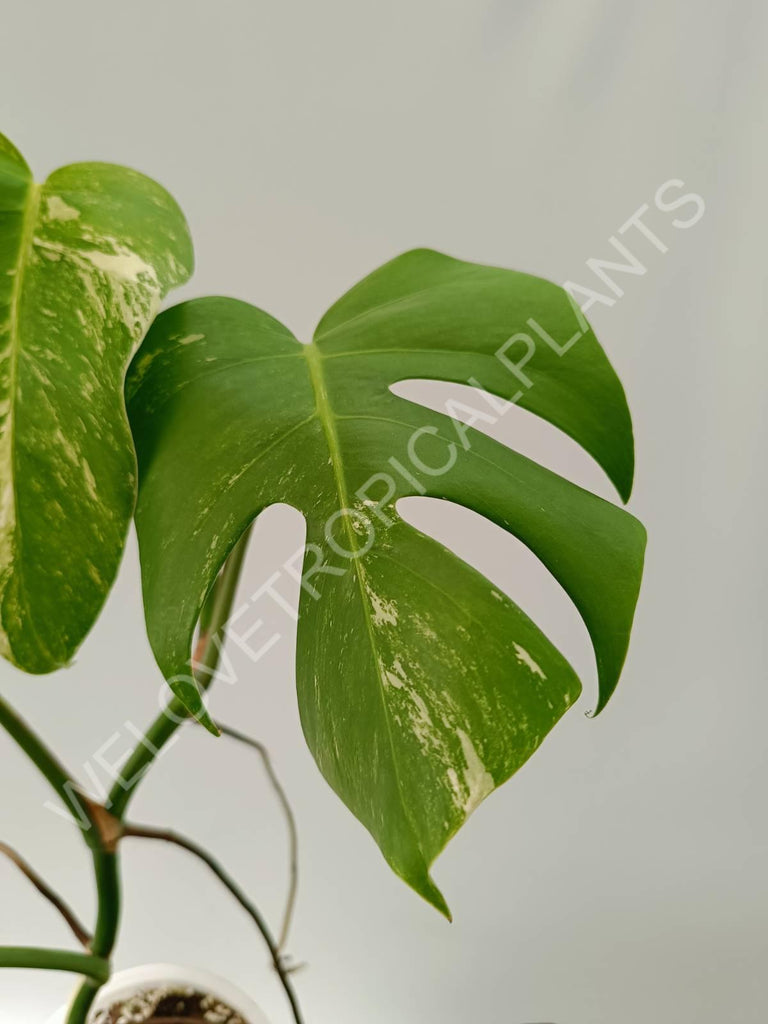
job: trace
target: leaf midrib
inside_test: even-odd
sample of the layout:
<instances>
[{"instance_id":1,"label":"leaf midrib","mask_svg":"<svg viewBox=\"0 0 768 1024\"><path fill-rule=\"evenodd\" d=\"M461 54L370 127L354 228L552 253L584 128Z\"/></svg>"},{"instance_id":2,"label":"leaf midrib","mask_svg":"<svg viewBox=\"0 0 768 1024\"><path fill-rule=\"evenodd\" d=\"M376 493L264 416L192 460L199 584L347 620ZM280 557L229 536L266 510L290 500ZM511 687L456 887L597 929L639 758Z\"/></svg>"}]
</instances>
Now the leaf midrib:
<instances>
[{"instance_id":1,"label":"leaf midrib","mask_svg":"<svg viewBox=\"0 0 768 1024\"><path fill-rule=\"evenodd\" d=\"M39 210L42 185L30 180L19 242L19 246L9 308L9 359L7 440L9 479L13 503L13 523L12 532L15 537L15 547L20 550L22 539L16 483L16 452L15 439L18 365L21 346L19 327L20 316L19 311L26 269L29 265L34 239L34 231ZM23 577L23 568L20 562L16 569L20 592L24 590ZM30 618L30 625L41 642L39 634ZM51 654L46 645L40 643ZM15 554L12 550L11 557Z\"/></svg>"},{"instance_id":2,"label":"leaf midrib","mask_svg":"<svg viewBox=\"0 0 768 1024\"><path fill-rule=\"evenodd\" d=\"M31 181L23 219L17 258L14 269L14 279L9 307L9 344L10 348L9 371L9 400L8 441L11 458L13 462L16 409L17 382L19 355L21 345L19 333L19 308L26 268L28 266L34 238L34 231L40 200L41 186ZM15 466L11 467L11 484L14 496L14 512L17 512L15 501L16 490L14 485L15 477ZM19 519L15 513L15 523Z\"/></svg>"},{"instance_id":3,"label":"leaf midrib","mask_svg":"<svg viewBox=\"0 0 768 1024\"><path fill-rule=\"evenodd\" d=\"M317 416L325 435L337 489L340 510L351 510L348 488L344 471L340 445L335 424L335 416L329 400L322 364L323 357L317 345L312 343L302 346L304 355L307 361L316 402ZM352 558L368 635L373 654L378 683L378 687L391 755L394 775L404 816L412 831L415 842L425 860L420 838L406 802L395 751L390 715L384 696L384 687L380 662L370 611L369 600L360 563L360 557ZM348 515L343 515L344 528L349 544L349 551L361 552Z\"/></svg>"}]
</instances>

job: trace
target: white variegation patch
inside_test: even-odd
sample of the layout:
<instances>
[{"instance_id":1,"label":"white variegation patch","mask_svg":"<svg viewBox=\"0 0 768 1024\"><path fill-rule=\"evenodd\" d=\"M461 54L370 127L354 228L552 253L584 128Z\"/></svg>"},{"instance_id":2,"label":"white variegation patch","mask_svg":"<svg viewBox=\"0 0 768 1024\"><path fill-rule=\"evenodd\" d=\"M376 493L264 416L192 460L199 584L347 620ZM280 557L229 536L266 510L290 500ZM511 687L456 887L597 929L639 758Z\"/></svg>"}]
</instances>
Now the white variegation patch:
<instances>
[{"instance_id":1,"label":"white variegation patch","mask_svg":"<svg viewBox=\"0 0 768 1024\"><path fill-rule=\"evenodd\" d=\"M515 653L517 660L531 670L531 672L538 676L542 679L546 679L546 675L536 661L532 657L527 650L517 643L513 642Z\"/></svg>"},{"instance_id":2,"label":"white variegation patch","mask_svg":"<svg viewBox=\"0 0 768 1024\"><path fill-rule=\"evenodd\" d=\"M64 201L61 197L54 195L46 196L46 216L48 220L55 220L64 221L77 220L80 216L80 211L76 209Z\"/></svg>"},{"instance_id":3,"label":"white variegation patch","mask_svg":"<svg viewBox=\"0 0 768 1024\"><path fill-rule=\"evenodd\" d=\"M470 815L477 807L495 788L494 780L479 757L470 737L460 728L457 733L465 759L466 765L463 774L463 779L466 793L462 807L466 816Z\"/></svg>"},{"instance_id":4,"label":"white variegation patch","mask_svg":"<svg viewBox=\"0 0 768 1024\"><path fill-rule=\"evenodd\" d=\"M392 601L387 600L382 598L368 586L367 591L370 602L371 610L371 619L374 626L381 626L385 625L396 626L398 622L398 614L396 604Z\"/></svg>"}]
</instances>

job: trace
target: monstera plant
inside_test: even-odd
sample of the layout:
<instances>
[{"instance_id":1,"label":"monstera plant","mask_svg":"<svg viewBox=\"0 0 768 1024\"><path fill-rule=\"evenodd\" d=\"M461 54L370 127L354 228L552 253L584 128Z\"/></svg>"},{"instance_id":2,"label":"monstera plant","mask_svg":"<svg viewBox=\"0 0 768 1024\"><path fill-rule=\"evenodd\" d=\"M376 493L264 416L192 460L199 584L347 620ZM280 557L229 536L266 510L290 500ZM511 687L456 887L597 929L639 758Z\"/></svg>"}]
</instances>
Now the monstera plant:
<instances>
[{"instance_id":1,"label":"monstera plant","mask_svg":"<svg viewBox=\"0 0 768 1024\"><path fill-rule=\"evenodd\" d=\"M202 857L253 915L300 1021L282 948L248 899L210 855L176 833L131 824L126 815L138 782L181 724L196 721L213 732L244 738L218 723L206 700L227 634L254 653L256 627L234 600L250 526L270 504L289 503L305 516L307 542L286 570L300 583L297 665L298 702L306 740L325 779L375 839L393 870L447 917L448 905L429 873L432 863L477 805L525 762L580 693L580 682L567 661L513 600L440 544L408 524L397 510L400 498L426 496L463 505L499 525L527 545L565 589L583 618L595 648L601 711L615 689L624 660L642 571L645 530L630 514L513 451L472 426L511 401L556 425L595 458L626 502L633 478L633 431L622 386L582 314L562 288L526 274L468 263L426 249L404 253L362 280L325 313L308 345L261 309L230 298L197 298L156 314L163 296L192 273L192 249L183 215L165 190L135 171L103 164L73 164L36 186L20 154L0 136L0 641L3 654L25 672L47 673L65 666L88 633L114 580L131 516L138 532L148 636L160 670L173 691L167 706L137 745L106 800L85 794L28 725L0 701L0 721L43 773L77 820L93 856L100 905L94 934L77 925L84 952L2 948L0 965L66 969L84 975L68 1013L68 1024L83 1024L106 977L119 923L121 845L128 837L166 838ZM392 385L412 378L471 384L478 408L454 402L441 414L393 394Z\"/></svg>"}]
</instances>

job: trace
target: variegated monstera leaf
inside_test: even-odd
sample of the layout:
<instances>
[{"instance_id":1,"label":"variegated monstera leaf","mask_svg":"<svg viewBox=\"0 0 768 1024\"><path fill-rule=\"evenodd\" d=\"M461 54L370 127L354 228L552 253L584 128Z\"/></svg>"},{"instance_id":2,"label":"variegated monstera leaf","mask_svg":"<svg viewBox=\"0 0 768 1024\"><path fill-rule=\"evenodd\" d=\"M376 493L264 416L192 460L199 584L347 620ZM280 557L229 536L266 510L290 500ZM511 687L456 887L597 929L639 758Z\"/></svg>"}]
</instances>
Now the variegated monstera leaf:
<instances>
[{"instance_id":1,"label":"variegated monstera leaf","mask_svg":"<svg viewBox=\"0 0 768 1024\"><path fill-rule=\"evenodd\" d=\"M36 184L24 159L4 136L0 136L0 653L28 672L43 673L67 664L94 621L116 573L135 499L135 458L123 398L124 371L168 290L188 279L192 266L192 247L183 214L167 192L145 176L122 167L96 163L75 164L54 172L43 185Z\"/></svg>"},{"instance_id":2,"label":"variegated monstera leaf","mask_svg":"<svg viewBox=\"0 0 768 1024\"><path fill-rule=\"evenodd\" d=\"M137 517L149 635L159 666L191 710L201 713L200 697L187 667L197 618L221 565L249 522L271 503L287 502L302 512L308 525L298 635L297 684L302 723L309 746L326 779L375 838L393 869L443 912L448 910L428 871L434 859L476 806L529 758L581 690L570 665L516 604L453 554L400 518L395 503L405 496L428 495L470 507L521 539L556 577L576 604L591 634L598 662L601 708L615 688L626 650L641 576L645 533L632 516L464 424L394 395L389 387L401 379L430 378L471 384L515 402L559 426L598 460L626 499L633 476L633 433L622 387L598 343L561 288L524 274L466 263L429 251L414 251L387 264L352 289L322 319L312 344L303 345L268 314L239 301L212 297L181 304L160 315L133 363L128 380L129 412L139 459L140 484ZM258 650L257 608L231 625Z\"/></svg>"}]
</instances>

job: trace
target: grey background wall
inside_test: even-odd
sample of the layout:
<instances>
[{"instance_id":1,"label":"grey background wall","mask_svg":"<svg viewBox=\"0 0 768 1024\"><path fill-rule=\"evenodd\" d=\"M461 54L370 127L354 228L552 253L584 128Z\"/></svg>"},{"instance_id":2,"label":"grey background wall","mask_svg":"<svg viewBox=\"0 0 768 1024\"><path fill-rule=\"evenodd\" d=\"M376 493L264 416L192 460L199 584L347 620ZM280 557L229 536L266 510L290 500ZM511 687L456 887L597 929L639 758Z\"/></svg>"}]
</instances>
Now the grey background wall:
<instances>
[{"instance_id":1,"label":"grey background wall","mask_svg":"<svg viewBox=\"0 0 768 1024\"><path fill-rule=\"evenodd\" d=\"M404 249L423 244L463 257L589 284L588 258L612 256L608 238L646 202L648 223L669 249L664 255L636 233L631 244L648 273L622 279L625 296L589 313L628 390L637 428L638 472L632 509L650 528L647 574L625 678L610 709L595 722L583 717L595 699L595 674L584 630L564 595L518 544L467 514L424 504L408 514L503 586L560 643L585 680L585 696L521 773L481 807L435 871L456 915L450 927L388 872L372 842L322 781L301 738L294 694L292 626L277 608L266 623L284 636L257 668L232 654L242 681L215 694L215 712L267 740L296 808L302 835L302 888L291 950L310 965L296 978L310 1024L450 1024L544 1020L568 1024L757 1024L765 1019L768 819L765 809L765 405L766 41L768 10L763 3L454 0L298 3L282 0L31 3L5 7L0 72L0 124L42 176L61 163L94 158L133 164L171 187L188 215L197 245L197 274L184 294L229 293L265 307L305 338L327 305L364 273ZM110 759L128 744L125 723L146 724L156 708L159 680L144 637L135 546L131 539L119 583L72 669L37 680L0 665L0 688L84 776L101 747ZM275 920L287 877L282 822L256 761L242 750L190 733L157 765L136 805L135 817L187 830L214 848ZM198 866L173 849L133 846L126 853L127 903L117 966L162 959L207 966L250 990L277 1024L289 1019L257 936ZM93 908L89 866L73 829L43 805L48 792L1 735L0 835L20 848L89 915ZM515 409L494 430L497 436L610 498L612 494L586 455ZM66 943L67 932L7 866L0 863L0 943ZM43 1021L67 996L68 977L0 974L0 1022ZM255 589L301 541L298 514L276 508L263 517L248 561L246 585ZM653 206L654 191L672 177L704 197L707 213L687 231ZM409 385L428 404L445 401L445 387Z\"/></svg>"}]
</instances>

